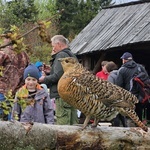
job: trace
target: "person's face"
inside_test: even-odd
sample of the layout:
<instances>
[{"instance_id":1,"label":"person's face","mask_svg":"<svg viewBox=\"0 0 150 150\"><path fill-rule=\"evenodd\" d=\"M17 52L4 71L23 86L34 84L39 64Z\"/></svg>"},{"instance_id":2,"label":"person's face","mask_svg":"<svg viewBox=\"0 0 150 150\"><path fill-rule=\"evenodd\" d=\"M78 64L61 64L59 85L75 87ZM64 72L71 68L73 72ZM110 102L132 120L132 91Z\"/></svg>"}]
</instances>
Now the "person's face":
<instances>
[{"instance_id":1,"label":"person's face","mask_svg":"<svg viewBox=\"0 0 150 150\"><path fill-rule=\"evenodd\" d=\"M127 61L124 59L122 59L122 64L126 63Z\"/></svg>"},{"instance_id":2,"label":"person's face","mask_svg":"<svg viewBox=\"0 0 150 150\"><path fill-rule=\"evenodd\" d=\"M36 90L36 86L38 82L39 81L35 78L31 77L27 77L25 80L25 85L26 83L27 88L29 91L33 91Z\"/></svg>"},{"instance_id":3,"label":"person's face","mask_svg":"<svg viewBox=\"0 0 150 150\"><path fill-rule=\"evenodd\" d=\"M51 55L51 56L55 54L54 50L52 50Z\"/></svg>"},{"instance_id":4,"label":"person's face","mask_svg":"<svg viewBox=\"0 0 150 150\"><path fill-rule=\"evenodd\" d=\"M52 42L52 49L53 53L58 53L61 49L61 45L58 41L57 43Z\"/></svg>"},{"instance_id":5,"label":"person's face","mask_svg":"<svg viewBox=\"0 0 150 150\"><path fill-rule=\"evenodd\" d=\"M43 70L43 66L38 67L39 70L42 71Z\"/></svg>"},{"instance_id":6,"label":"person's face","mask_svg":"<svg viewBox=\"0 0 150 150\"><path fill-rule=\"evenodd\" d=\"M102 70L107 74L108 74L108 72L106 68L106 64L105 66L102 66Z\"/></svg>"}]
</instances>

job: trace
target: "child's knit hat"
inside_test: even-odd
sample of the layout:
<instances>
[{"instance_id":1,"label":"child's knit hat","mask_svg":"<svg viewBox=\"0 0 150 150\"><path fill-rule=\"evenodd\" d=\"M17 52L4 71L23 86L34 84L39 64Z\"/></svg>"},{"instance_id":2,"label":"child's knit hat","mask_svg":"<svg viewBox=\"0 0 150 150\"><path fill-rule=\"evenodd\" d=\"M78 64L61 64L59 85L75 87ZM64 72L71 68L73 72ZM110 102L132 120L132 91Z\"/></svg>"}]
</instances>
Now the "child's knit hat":
<instances>
[{"instance_id":1,"label":"child's knit hat","mask_svg":"<svg viewBox=\"0 0 150 150\"><path fill-rule=\"evenodd\" d=\"M37 79L38 81L40 76L39 75L39 71L35 65L34 64L30 64L25 68L24 73L24 80L28 77L33 77Z\"/></svg>"}]
</instances>

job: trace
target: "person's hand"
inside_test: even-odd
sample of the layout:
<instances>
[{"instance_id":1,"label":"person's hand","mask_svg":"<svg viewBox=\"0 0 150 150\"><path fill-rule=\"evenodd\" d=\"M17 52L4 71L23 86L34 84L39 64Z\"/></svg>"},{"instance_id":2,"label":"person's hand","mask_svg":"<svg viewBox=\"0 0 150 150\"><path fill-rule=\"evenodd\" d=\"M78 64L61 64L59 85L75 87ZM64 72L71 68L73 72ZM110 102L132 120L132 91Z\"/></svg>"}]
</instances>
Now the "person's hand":
<instances>
[{"instance_id":1,"label":"person's hand","mask_svg":"<svg viewBox=\"0 0 150 150\"><path fill-rule=\"evenodd\" d=\"M44 82L45 76L42 75L39 79L40 84L41 83Z\"/></svg>"},{"instance_id":2,"label":"person's hand","mask_svg":"<svg viewBox=\"0 0 150 150\"><path fill-rule=\"evenodd\" d=\"M42 76L46 76L46 75L44 71L42 71Z\"/></svg>"}]
</instances>

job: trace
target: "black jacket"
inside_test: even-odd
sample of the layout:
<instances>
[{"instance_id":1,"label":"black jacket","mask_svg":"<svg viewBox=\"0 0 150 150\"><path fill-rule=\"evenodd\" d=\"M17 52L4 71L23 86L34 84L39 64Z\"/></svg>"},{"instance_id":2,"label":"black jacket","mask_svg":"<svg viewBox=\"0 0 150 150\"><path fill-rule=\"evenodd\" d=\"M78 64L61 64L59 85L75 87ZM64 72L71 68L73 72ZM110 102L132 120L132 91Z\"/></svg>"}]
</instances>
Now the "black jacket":
<instances>
[{"instance_id":1,"label":"black jacket","mask_svg":"<svg viewBox=\"0 0 150 150\"><path fill-rule=\"evenodd\" d=\"M57 89L57 85L59 80L63 74L63 69L60 62L57 60L60 58L71 57L75 57L76 59L76 57L71 51L69 48L65 48L67 49L62 50L54 55L53 54L52 59L50 63L51 63L51 68L50 75L49 75L45 77L44 82L48 87L49 89L50 87L50 98L59 98L58 90Z\"/></svg>"},{"instance_id":2,"label":"black jacket","mask_svg":"<svg viewBox=\"0 0 150 150\"><path fill-rule=\"evenodd\" d=\"M134 75L137 71L137 63L135 61L131 60L123 64L119 70L118 71L117 79L116 80L116 84L121 87L129 91L130 89L130 81Z\"/></svg>"}]
</instances>

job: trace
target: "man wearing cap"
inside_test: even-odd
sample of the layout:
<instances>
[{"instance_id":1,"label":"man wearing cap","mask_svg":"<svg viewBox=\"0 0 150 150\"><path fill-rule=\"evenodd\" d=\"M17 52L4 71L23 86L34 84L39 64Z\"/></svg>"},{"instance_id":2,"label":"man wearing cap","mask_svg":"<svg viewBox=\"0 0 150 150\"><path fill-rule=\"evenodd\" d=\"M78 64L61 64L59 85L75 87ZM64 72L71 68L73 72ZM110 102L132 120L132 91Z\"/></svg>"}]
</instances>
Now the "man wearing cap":
<instances>
[{"instance_id":1,"label":"man wearing cap","mask_svg":"<svg viewBox=\"0 0 150 150\"><path fill-rule=\"evenodd\" d=\"M120 59L122 59L122 65L118 72L117 81L116 80L117 85L118 85L129 91L130 89L130 81L132 77L133 79L134 74L137 72L138 68L139 65L141 69L141 71L142 71L146 73L147 75L147 73L145 69L142 65L136 63L133 59L133 57L131 53L127 52L125 52L121 57Z\"/></svg>"},{"instance_id":2,"label":"man wearing cap","mask_svg":"<svg viewBox=\"0 0 150 150\"><path fill-rule=\"evenodd\" d=\"M130 82L133 77L138 70L138 67L140 67L142 72L145 72L147 75L147 73L143 66L139 64L136 63L133 59L133 57L131 53L127 52L125 52L121 57L120 59L122 59L122 63L123 63L121 67L118 71L118 74L116 80L116 84L121 87L129 91L130 89ZM139 102L140 103L136 104L136 110L135 110L140 120L142 121L142 104Z\"/></svg>"}]
</instances>

